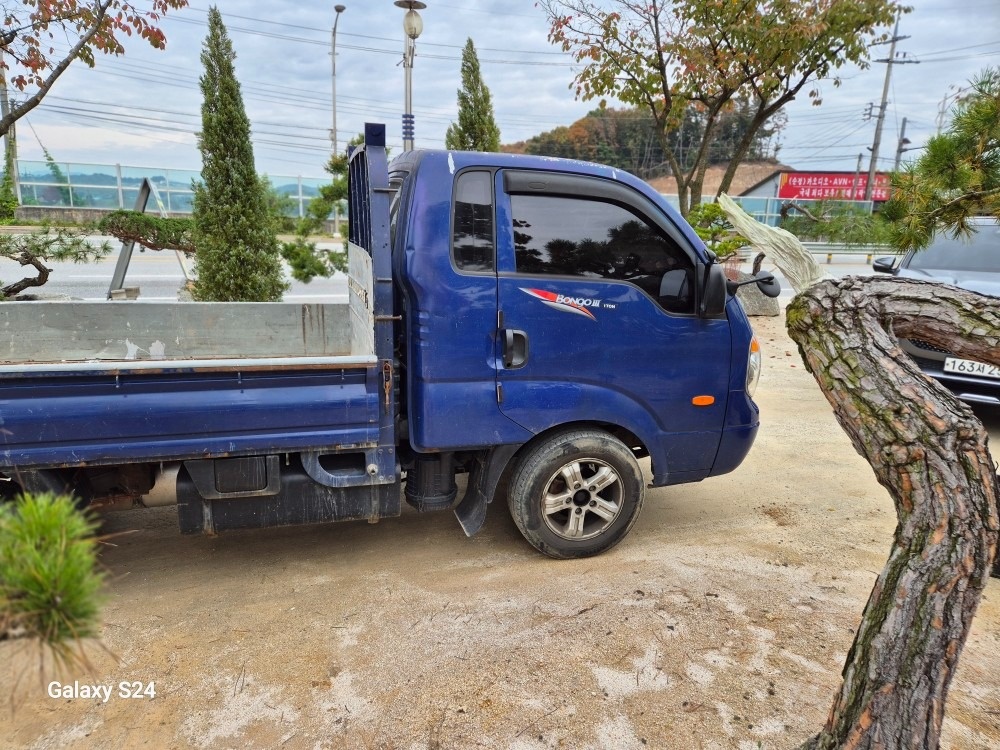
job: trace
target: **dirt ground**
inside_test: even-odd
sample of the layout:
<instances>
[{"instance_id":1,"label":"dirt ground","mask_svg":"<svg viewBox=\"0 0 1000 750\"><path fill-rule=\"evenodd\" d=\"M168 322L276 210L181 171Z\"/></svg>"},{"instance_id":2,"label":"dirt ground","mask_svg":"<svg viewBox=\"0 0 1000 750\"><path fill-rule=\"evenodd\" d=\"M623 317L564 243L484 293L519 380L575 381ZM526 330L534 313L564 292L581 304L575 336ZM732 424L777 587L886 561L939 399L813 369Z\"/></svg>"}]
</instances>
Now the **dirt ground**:
<instances>
[{"instance_id":1,"label":"dirt ground","mask_svg":"<svg viewBox=\"0 0 1000 750\"><path fill-rule=\"evenodd\" d=\"M0 713L0 748L375 748L423 750L471 748L750 749L795 747L822 726L863 606L889 548L895 518L886 494L848 442L784 332L782 319L756 319L766 365L758 395L763 423L756 447L738 472L698 484L649 491L639 522L623 544L597 559L558 562L539 556L522 540L502 504L493 505L483 532L467 540L451 514L405 515L373 525L349 524L232 533L216 538L179 536L172 509L111 515L108 530L136 529L102 554L109 577L102 639L107 650L89 648L93 669L36 676L34 655L0 643L1 698L8 699L16 678L16 711ZM988 585L950 693L943 746L957 750L1000 748L1000 579ZM47 697L47 684L75 682L113 687L110 699ZM122 681L155 685L155 698L122 698L117 688Z\"/></svg>"}]
</instances>

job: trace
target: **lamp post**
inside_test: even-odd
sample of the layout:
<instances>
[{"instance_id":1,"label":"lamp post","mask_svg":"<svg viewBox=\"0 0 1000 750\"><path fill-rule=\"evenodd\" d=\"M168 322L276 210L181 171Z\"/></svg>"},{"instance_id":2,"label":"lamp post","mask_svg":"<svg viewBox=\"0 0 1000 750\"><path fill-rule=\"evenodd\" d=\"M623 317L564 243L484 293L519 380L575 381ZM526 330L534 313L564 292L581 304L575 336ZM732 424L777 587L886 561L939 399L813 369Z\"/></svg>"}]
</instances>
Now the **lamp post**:
<instances>
[{"instance_id":1,"label":"lamp post","mask_svg":"<svg viewBox=\"0 0 1000 750\"><path fill-rule=\"evenodd\" d=\"M412 113L412 71L415 49L415 41L423 30L423 23L418 11L427 8L426 4L418 0L395 0L394 4L398 7L407 9L403 23L404 32L406 36L404 47L403 64L405 71L405 109L402 119L403 151L409 151L414 149L414 117Z\"/></svg>"},{"instance_id":2,"label":"lamp post","mask_svg":"<svg viewBox=\"0 0 1000 750\"><path fill-rule=\"evenodd\" d=\"M338 151L337 114L336 75L336 35L339 16L347 7L342 4L338 4L334 6L335 14L335 20L332 28L331 41L332 75L332 126L330 134L332 145L332 151L335 157Z\"/></svg>"}]
</instances>

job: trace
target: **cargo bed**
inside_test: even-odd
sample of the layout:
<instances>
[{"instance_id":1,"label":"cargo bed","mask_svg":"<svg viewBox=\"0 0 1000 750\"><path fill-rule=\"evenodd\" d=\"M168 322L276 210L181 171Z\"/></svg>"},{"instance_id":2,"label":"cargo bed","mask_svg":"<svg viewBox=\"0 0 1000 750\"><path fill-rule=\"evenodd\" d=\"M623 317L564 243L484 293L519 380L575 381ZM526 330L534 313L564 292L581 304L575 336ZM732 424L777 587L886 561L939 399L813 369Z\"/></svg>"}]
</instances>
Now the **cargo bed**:
<instances>
[{"instance_id":1,"label":"cargo bed","mask_svg":"<svg viewBox=\"0 0 1000 750\"><path fill-rule=\"evenodd\" d=\"M367 446L377 443L379 424L378 376L374 351L370 259L363 249L351 248L351 301L337 304L260 303L150 303L135 301L95 302L13 302L0 306L0 466L20 469L290 452L299 450Z\"/></svg>"}]
</instances>

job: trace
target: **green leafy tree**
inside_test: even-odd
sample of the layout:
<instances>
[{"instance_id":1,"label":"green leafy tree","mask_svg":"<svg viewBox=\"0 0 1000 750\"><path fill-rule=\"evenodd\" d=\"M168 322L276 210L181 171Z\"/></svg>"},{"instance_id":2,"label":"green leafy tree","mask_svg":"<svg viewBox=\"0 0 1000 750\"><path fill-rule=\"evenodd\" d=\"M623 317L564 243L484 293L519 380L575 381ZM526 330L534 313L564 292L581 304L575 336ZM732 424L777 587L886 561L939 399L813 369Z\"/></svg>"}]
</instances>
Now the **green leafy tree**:
<instances>
[{"instance_id":1,"label":"green leafy tree","mask_svg":"<svg viewBox=\"0 0 1000 750\"><path fill-rule=\"evenodd\" d=\"M204 72L201 78L202 103L202 131L198 137L202 158L202 181L194 186L193 213L197 279L193 291L194 298L203 301L278 301L287 286L283 276L274 222L269 212L266 191L256 172L248 119L233 64L235 53L217 7L211 6L208 16L208 31L201 56Z\"/></svg>"},{"instance_id":2,"label":"green leafy tree","mask_svg":"<svg viewBox=\"0 0 1000 750\"><path fill-rule=\"evenodd\" d=\"M4 172L0 185L0 223L11 223L15 218L15 212L18 204L12 172L9 169Z\"/></svg>"},{"instance_id":3,"label":"green leafy tree","mask_svg":"<svg viewBox=\"0 0 1000 750\"><path fill-rule=\"evenodd\" d=\"M165 218L130 210L119 210L109 213L98 222L97 228L103 234L110 235L123 242L131 241L151 250L175 250L192 255L196 252L192 237L194 225L193 219L184 217L171 217Z\"/></svg>"},{"instance_id":4,"label":"green leafy tree","mask_svg":"<svg viewBox=\"0 0 1000 750\"><path fill-rule=\"evenodd\" d=\"M719 259L723 259L734 254L741 248L749 244L748 240L737 232L729 221L725 213L718 204L713 202L700 204L691 209L687 217L688 222L710 250L714 252Z\"/></svg>"},{"instance_id":5,"label":"green leafy tree","mask_svg":"<svg viewBox=\"0 0 1000 750\"><path fill-rule=\"evenodd\" d=\"M970 232L968 218L978 215L1000 216L1000 67L984 70L972 83L968 95L960 102L946 131L930 139L922 155L894 178L892 198L883 206L882 213L894 223L893 241L900 250L926 247L939 230L958 235Z\"/></svg>"},{"instance_id":6,"label":"green leafy tree","mask_svg":"<svg viewBox=\"0 0 1000 750\"><path fill-rule=\"evenodd\" d=\"M70 194L69 181L67 177L58 164L47 149L43 145L42 150L45 161L53 182L60 186L56 188L59 198L59 202L62 206L69 207L72 205Z\"/></svg>"},{"instance_id":7,"label":"green leafy tree","mask_svg":"<svg viewBox=\"0 0 1000 750\"><path fill-rule=\"evenodd\" d=\"M857 207L853 202L837 201L819 201L808 206L790 200L781 206L781 226L803 241L815 241L835 243L856 247L892 246L894 227L886 218L883 212L873 213L869 210Z\"/></svg>"},{"instance_id":8,"label":"green leafy tree","mask_svg":"<svg viewBox=\"0 0 1000 750\"><path fill-rule=\"evenodd\" d=\"M187 7L187 0L152 0L141 7L124 0L21 0L3 3L4 27L0 35L0 72L12 86L27 94L12 105L8 114L0 118L0 135L6 134L13 123L37 107L56 81L74 60L79 60L90 67L94 66L97 53L120 55L125 51L123 41L125 37L140 37L156 49L165 49L166 39L161 29L154 24L169 10ZM51 43L56 37L63 43L57 45Z\"/></svg>"},{"instance_id":9,"label":"green leafy tree","mask_svg":"<svg viewBox=\"0 0 1000 750\"><path fill-rule=\"evenodd\" d=\"M819 87L809 83L832 77L845 64L868 65L870 44L886 35L876 35L877 28L888 26L903 8L893 0L770 0L758 3L711 0L651 0L642 4L626 0L538 0L550 23L549 39L571 53L583 67L573 81L577 97L587 100L614 97L629 105L643 108L652 118L666 158L675 179L682 214L701 201L705 171L722 116L733 109L741 97L747 101L745 129L735 144L719 192L728 190L737 167L750 150L758 131L804 90L815 103L822 101ZM691 111L701 122L698 139L686 150L693 154L685 163L678 159L670 145L670 134L680 128Z\"/></svg>"},{"instance_id":10,"label":"green leafy tree","mask_svg":"<svg viewBox=\"0 0 1000 750\"><path fill-rule=\"evenodd\" d=\"M500 150L500 132L495 120L490 91L482 79L479 62L472 39L468 38L462 53L461 70L462 87L457 91L458 103L458 122L450 125L447 130L445 138L445 148L456 150L495 152Z\"/></svg>"},{"instance_id":11,"label":"green leafy tree","mask_svg":"<svg viewBox=\"0 0 1000 750\"><path fill-rule=\"evenodd\" d=\"M276 231L281 232L294 231L296 224L296 217L298 204L296 198L277 189L272 183L267 175L262 175L260 178L265 195L267 210L275 225Z\"/></svg>"}]
</instances>

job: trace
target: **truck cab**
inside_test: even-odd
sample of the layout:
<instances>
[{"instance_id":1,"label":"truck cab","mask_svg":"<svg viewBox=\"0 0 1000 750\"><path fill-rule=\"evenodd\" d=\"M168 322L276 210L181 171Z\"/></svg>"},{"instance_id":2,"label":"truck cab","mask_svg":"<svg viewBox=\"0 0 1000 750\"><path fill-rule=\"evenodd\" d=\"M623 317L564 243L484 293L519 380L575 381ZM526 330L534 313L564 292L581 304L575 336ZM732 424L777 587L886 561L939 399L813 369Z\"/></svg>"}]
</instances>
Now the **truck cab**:
<instances>
[{"instance_id":1,"label":"truck cab","mask_svg":"<svg viewBox=\"0 0 1000 750\"><path fill-rule=\"evenodd\" d=\"M405 434L416 455L494 453L503 445L515 451L513 466L524 466L526 456L558 435L583 431L599 443L624 447L633 458L651 456L652 487L699 480L734 469L748 452L758 426L758 412L749 392L759 367L747 317L719 281L721 270L692 229L646 183L613 168L578 162L518 155L416 150L402 155L390 165L390 181L400 190L394 201L392 251L402 323L398 340L405 380ZM612 525L599 513L601 497L579 496L561 511L518 523L556 532L581 515L584 531L549 540L546 553L586 536L594 546L608 542ZM570 461L565 473L600 472L601 458L591 462ZM564 483L556 478L545 491L550 503ZM567 442L556 440L546 451L564 450Z\"/></svg>"}]
</instances>

